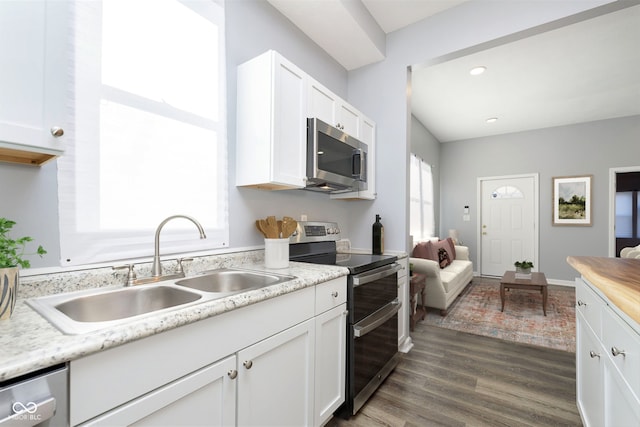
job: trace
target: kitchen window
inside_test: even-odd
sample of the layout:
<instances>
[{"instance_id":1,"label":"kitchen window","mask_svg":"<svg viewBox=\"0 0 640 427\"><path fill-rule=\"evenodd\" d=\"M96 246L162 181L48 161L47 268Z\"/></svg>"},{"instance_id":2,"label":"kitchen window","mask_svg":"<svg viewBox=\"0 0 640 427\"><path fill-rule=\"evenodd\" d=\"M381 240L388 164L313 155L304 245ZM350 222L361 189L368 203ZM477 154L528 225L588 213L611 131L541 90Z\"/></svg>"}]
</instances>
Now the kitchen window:
<instances>
[{"instance_id":1,"label":"kitchen window","mask_svg":"<svg viewBox=\"0 0 640 427\"><path fill-rule=\"evenodd\" d=\"M435 230L434 196L432 170L431 166L415 155L411 153L410 164L410 233L413 237L414 241L422 241L434 236Z\"/></svg>"},{"instance_id":2,"label":"kitchen window","mask_svg":"<svg viewBox=\"0 0 640 427\"><path fill-rule=\"evenodd\" d=\"M170 215L183 214L195 217L206 228L207 240L200 240L196 229L189 221L173 220L163 228L160 248L163 255L228 247L228 228L224 22L224 4L222 0L130 0L126 1L69 1L72 12L70 48L73 53L69 91L68 114L70 126L65 154L58 161L58 181L61 253L61 265L66 266L145 257L153 254L154 232L159 223Z\"/></svg>"}]
</instances>

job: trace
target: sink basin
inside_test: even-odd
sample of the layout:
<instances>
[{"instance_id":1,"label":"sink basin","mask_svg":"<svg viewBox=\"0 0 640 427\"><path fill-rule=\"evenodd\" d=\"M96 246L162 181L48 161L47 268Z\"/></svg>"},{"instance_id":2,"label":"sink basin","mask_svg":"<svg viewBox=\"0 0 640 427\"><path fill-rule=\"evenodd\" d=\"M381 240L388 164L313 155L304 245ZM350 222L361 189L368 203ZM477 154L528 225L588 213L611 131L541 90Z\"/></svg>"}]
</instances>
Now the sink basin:
<instances>
[{"instance_id":1,"label":"sink basin","mask_svg":"<svg viewBox=\"0 0 640 427\"><path fill-rule=\"evenodd\" d=\"M79 334L91 332L125 323L139 317L173 309L177 309L222 298L235 294L295 279L296 277L255 271L225 268L205 272L192 277L178 280L174 283L139 285L133 287L98 289L52 295L30 299L25 302L65 334Z\"/></svg>"},{"instance_id":2,"label":"sink basin","mask_svg":"<svg viewBox=\"0 0 640 427\"><path fill-rule=\"evenodd\" d=\"M143 288L128 288L115 291L74 298L65 302L56 305L55 308L73 320L80 322L97 322L117 320L193 302L203 297L201 295L168 286L156 286Z\"/></svg>"},{"instance_id":3,"label":"sink basin","mask_svg":"<svg viewBox=\"0 0 640 427\"><path fill-rule=\"evenodd\" d=\"M151 285L145 286L122 288L111 290L100 289L47 296L28 300L28 304L65 333L70 334L85 333L127 321L134 317L157 312L164 309L179 308L188 304L197 302L204 297L197 293L167 285Z\"/></svg>"},{"instance_id":4,"label":"sink basin","mask_svg":"<svg viewBox=\"0 0 640 427\"><path fill-rule=\"evenodd\" d=\"M199 275L176 281L175 284L181 286L211 293L225 293L230 294L264 287L294 279L294 276L280 275L263 272L256 272L224 268L210 271L204 272Z\"/></svg>"}]
</instances>

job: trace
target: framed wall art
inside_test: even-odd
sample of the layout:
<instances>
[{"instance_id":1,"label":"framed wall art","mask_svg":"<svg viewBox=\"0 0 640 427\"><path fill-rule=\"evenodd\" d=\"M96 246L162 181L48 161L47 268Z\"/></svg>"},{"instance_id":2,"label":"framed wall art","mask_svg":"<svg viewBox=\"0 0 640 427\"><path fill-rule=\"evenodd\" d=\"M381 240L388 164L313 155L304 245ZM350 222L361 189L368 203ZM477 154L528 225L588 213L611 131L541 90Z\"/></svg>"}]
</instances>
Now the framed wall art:
<instances>
[{"instance_id":1,"label":"framed wall art","mask_svg":"<svg viewBox=\"0 0 640 427\"><path fill-rule=\"evenodd\" d=\"M586 175L584 176L553 177L553 225L582 226L592 226L592 175Z\"/></svg>"}]
</instances>

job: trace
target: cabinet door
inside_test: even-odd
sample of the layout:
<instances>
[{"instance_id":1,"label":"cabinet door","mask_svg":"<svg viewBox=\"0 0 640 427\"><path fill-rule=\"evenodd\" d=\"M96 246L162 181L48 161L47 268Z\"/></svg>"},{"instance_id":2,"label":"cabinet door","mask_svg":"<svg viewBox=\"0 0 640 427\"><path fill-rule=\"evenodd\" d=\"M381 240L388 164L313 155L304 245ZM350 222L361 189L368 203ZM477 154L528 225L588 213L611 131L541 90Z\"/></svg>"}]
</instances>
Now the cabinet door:
<instances>
[{"instance_id":1,"label":"cabinet door","mask_svg":"<svg viewBox=\"0 0 640 427\"><path fill-rule=\"evenodd\" d=\"M621 377L619 373L612 363L606 363L604 375L604 388L605 398L604 403L605 407L604 411L605 415L604 424L601 424L607 427L640 426L640 401L631 390L625 380Z\"/></svg>"},{"instance_id":2,"label":"cabinet door","mask_svg":"<svg viewBox=\"0 0 640 427\"><path fill-rule=\"evenodd\" d=\"M597 427L603 425L604 415L604 392L603 369L607 356L592 330L581 313L577 313L576 322L577 351L576 352L576 380L577 404L586 427Z\"/></svg>"},{"instance_id":3,"label":"cabinet door","mask_svg":"<svg viewBox=\"0 0 640 427\"><path fill-rule=\"evenodd\" d=\"M55 126L63 127L66 86L65 82L66 60L67 56L65 42L68 2L38 0L21 2L15 1L0 1L0 94L0 144L0 155L7 156L7 149L41 153L58 154L62 151L62 139L52 135L51 128ZM21 153L13 161L39 164L51 157L31 157L31 162Z\"/></svg>"},{"instance_id":4,"label":"cabinet door","mask_svg":"<svg viewBox=\"0 0 640 427\"><path fill-rule=\"evenodd\" d=\"M236 185L267 189L282 189L301 188L305 187L306 167L306 135L307 77L301 70L274 51L269 51L238 66L237 105L236 176Z\"/></svg>"},{"instance_id":5,"label":"cabinet door","mask_svg":"<svg viewBox=\"0 0 640 427\"><path fill-rule=\"evenodd\" d=\"M157 427L165 426L192 425L223 426L235 425L235 412L236 382L233 378L236 366L236 357L232 356L173 382L163 387L94 419L82 425L85 426L103 426L126 425Z\"/></svg>"},{"instance_id":6,"label":"cabinet door","mask_svg":"<svg viewBox=\"0 0 640 427\"><path fill-rule=\"evenodd\" d=\"M342 304L316 317L315 384L315 417L314 426L321 426L331 417L333 413L345 400L345 376L346 354L346 304Z\"/></svg>"},{"instance_id":7,"label":"cabinet door","mask_svg":"<svg viewBox=\"0 0 640 427\"><path fill-rule=\"evenodd\" d=\"M359 139L361 138L360 125L360 113L353 107L345 103L341 103L336 107L338 108L337 113L336 126L351 136Z\"/></svg>"},{"instance_id":8,"label":"cabinet door","mask_svg":"<svg viewBox=\"0 0 640 427\"><path fill-rule=\"evenodd\" d=\"M404 258L398 261L403 267L398 273L398 299L403 304L398 314L398 341L399 351L406 353L410 351L413 346L412 340L409 333L409 316L411 311L409 294L408 269L408 258Z\"/></svg>"},{"instance_id":9,"label":"cabinet door","mask_svg":"<svg viewBox=\"0 0 640 427\"><path fill-rule=\"evenodd\" d=\"M310 79L308 99L309 105L307 114L309 118L317 118L333 126L336 126L337 120L338 97L330 91L315 81L311 80Z\"/></svg>"},{"instance_id":10,"label":"cabinet door","mask_svg":"<svg viewBox=\"0 0 640 427\"><path fill-rule=\"evenodd\" d=\"M315 333L314 320L310 319L245 349L238 353L238 392L237 403L238 425L247 426L284 425L298 426L311 425L313 421L313 382Z\"/></svg>"},{"instance_id":11,"label":"cabinet door","mask_svg":"<svg viewBox=\"0 0 640 427\"><path fill-rule=\"evenodd\" d=\"M299 188L305 185L304 178L306 174L306 119L303 113L306 107L306 83L303 71L276 54L274 68L274 83L273 140L271 153L273 165L272 169L273 181Z\"/></svg>"}]
</instances>

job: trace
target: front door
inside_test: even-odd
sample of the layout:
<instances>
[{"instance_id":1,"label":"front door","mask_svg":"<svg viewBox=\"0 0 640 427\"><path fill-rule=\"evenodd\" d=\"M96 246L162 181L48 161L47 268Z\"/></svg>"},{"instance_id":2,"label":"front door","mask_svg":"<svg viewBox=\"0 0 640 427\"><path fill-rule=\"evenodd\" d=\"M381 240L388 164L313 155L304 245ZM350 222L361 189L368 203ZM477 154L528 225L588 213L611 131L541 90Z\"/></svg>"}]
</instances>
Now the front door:
<instances>
[{"instance_id":1,"label":"front door","mask_svg":"<svg viewBox=\"0 0 640 427\"><path fill-rule=\"evenodd\" d=\"M513 262L527 260L533 262L535 266L534 271L538 270L538 258L537 254L538 242L537 226L538 217L537 182L538 178L537 174L524 176L487 178L480 178L480 202L481 206L480 231L480 259L481 275L490 276L502 276L506 270L514 270Z\"/></svg>"}]
</instances>

